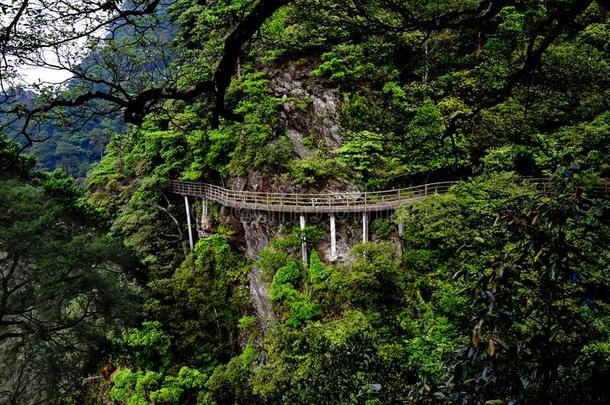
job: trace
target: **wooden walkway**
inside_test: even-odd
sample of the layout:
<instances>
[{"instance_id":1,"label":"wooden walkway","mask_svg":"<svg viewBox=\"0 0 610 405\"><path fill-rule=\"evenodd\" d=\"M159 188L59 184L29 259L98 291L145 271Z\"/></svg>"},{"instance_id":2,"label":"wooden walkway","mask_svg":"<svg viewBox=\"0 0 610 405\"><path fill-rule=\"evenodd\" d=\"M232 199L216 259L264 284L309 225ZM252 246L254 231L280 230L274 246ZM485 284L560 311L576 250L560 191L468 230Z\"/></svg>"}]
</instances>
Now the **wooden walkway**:
<instances>
[{"instance_id":1,"label":"wooden walkway","mask_svg":"<svg viewBox=\"0 0 610 405\"><path fill-rule=\"evenodd\" d=\"M449 188L458 182L452 181L440 182L400 189L372 192L304 193L274 193L243 191L236 191L205 183L168 180L168 190L178 195L197 197L218 203L224 206L241 209L278 212L305 213L373 212L393 210L410 201L418 200L434 194L445 194Z\"/></svg>"},{"instance_id":2,"label":"wooden walkway","mask_svg":"<svg viewBox=\"0 0 610 405\"><path fill-rule=\"evenodd\" d=\"M311 213L368 212L375 212L393 210L406 203L422 199L430 195L446 193L450 187L458 183L457 181L449 181L432 183L406 188L372 192L299 193L274 193L231 190L207 183L168 180L168 191L184 196L198 197L207 200L232 208L275 212L285 212L306 214ZM552 191L553 186L549 179L537 178L524 178L530 182L536 184L540 192L545 193ZM608 196L610 193L610 183L605 182L593 188L594 193Z\"/></svg>"},{"instance_id":3,"label":"wooden walkway","mask_svg":"<svg viewBox=\"0 0 610 405\"><path fill-rule=\"evenodd\" d=\"M440 182L393 190L372 192L299 193L274 193L231 190L206 183L168 180L167 189L171 192L184 196L189 236L189 244L192 251L194 244L194 237L192 229L192 212L189 197L203 198L202 211L202 224L208 214L206 201L212 201L228 207L239 209L274 212L296 213L300 215L300 226L303 230L306 225L306 214L329 214L331 238L330 260L337 259L336 224L335 213L360 213L362 217L362 228L363 242L369 242L369 213L394 210L400 206L433 195L446 193L457 181ZM545 194L555 192L555 188L550 179L524 178L524 181L535 185L538 191ZM610 182L606 181L591 189L592 193L607 197L610 193ZM307 266L307 249L305 239L302 243L303 265ZM403 224L398 223L398 232L402 236Z\"/></svg>"}]
</instances>

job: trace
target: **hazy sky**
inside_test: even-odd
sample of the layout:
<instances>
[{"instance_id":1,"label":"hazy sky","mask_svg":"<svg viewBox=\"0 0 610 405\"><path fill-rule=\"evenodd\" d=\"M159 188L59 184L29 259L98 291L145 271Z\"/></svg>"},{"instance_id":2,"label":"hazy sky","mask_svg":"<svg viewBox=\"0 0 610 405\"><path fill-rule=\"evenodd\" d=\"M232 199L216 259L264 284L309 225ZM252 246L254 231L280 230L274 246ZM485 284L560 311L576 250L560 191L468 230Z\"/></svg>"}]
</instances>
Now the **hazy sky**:
<instances>
[{"instance_id":1,"label":"hazy sky","mask_svg":"<svg viewBox=\"0 0 610 405\"><path fill-rule=\"evenodd\" d=\"M23 76L24 81L28 84L33 84L39 81L56 84L64 81L72 76L71 73L63 70L59 70L49 69L35 67L21 67L20 70Z\"/></svg>"},{"instance_id":2,"label":"hazy sky","mask_svg":"<svg viewBox=\"0 0 610 405\"><path fill-rule=\"evenodd\" d=\"M70 78L72 74L65 70L24 65L17 66L18 71L22 76L23 81L27 84L31 85L40 81L50 84L59 84ZM62 48L58 49L41 49L40 51L42 54L41 60L46 61L52 64L57 64L58 57L55 52L61 52ZM65 46L84 49L87 39L83 37L68 42ZM74 24L73 29L78 31L86 28L93 20L93 18L79 20ZM103 28L98 31L91 33L90 36L103 36L106 30ZM68 31L71 26L58 26ZM64 53L64 63L68 63ZM70 62L74 63L77 62L73 60ZM0 15L0 22L2 18Z\"/></svg>"},{"instance_id":3,"label":"hazy sky","mask_svg":"<svg viewBox=\"0 0 610 405\"><path fill-rule=\"evenodd\" d=\"M22 76L22 80L27 84L31 85L40 81L47 84L59 84L70 78L72 75L69 71L52 67L54 66L62 66L58 61L58 57L54 50L46 49L41 51L41 55L37 58L51 65L51 67L43 67L44 63L40 63L41 66L27 65L26 64L18 66L18 71ZM79 46L84 47L84 39L72 42L72 46Z\"/></svg>"}]
</instances>

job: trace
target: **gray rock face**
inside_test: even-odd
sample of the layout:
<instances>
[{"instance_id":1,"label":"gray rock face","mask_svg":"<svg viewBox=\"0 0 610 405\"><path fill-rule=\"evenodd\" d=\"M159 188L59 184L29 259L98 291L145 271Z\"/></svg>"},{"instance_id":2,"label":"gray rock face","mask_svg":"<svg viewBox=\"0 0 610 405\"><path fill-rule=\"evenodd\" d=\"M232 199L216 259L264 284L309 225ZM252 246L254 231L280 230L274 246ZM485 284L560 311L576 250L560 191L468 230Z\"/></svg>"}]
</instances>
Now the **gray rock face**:
<instances>
[{"instance_id":1,"label":"gray rock face","mask_svg":"<svg viewBox=\"0 0 610 405\"><path fill-rule=\"evenodd\" d=\"M268 283L264 282L263 283L261 271L258 267L253 266L249 273L250 287L250 296L254 307L262 330L266 330L274 322L274 317L269 294L269 287Z\"/></svg>"},{"instance_id":2,"label":"gray rock face","mask_svg":"<svg viewBox=\"0 0 610 405\"><path fill-rule=\"evenodd\" d=\"M302 159L315 155L319 146L331 152L343 145L343 139L341 133L340 95L337 89L324 86L320 81L309 76L310 67L298 66L294 63L289 63L268 70L270 81L270 90L275 97L285 99L279 114L286 136L293 142L295 155ZM267 246L271 239L282 234L284 220L294 221L299 219L287 216L282 219L280 214L248 212L233 213L243 230L247 256L256 261L261 250ZM253 172L244 177L228 179L226 186L232 189L267 192L283 192L287 193L303 191L272 173ZM263 280L260 269L254 266L249 273L251 298L262 328L266 329L273 324L273 312L270 300L268 283ZM352 216L348 218L337 218L337 257L335 262L345 262L352 246L362 240L361 228L356 217ZM326 260L330 259L329 219L326 215L318 218L310 216L307 224L316 225L328 231L318 247ZM335 180L324 185L324 189L330 192L348 191L357 191L356 185L340 180Z\"/></svg>"},{"instance_id":3,"label":"gray rock face","mask_svg":"<svg viewBox=\"0 0 610 405\"><path fill-rule=\"evenodd\" d=\"M242 211L239 215L239 220L243 228L246 245L246 253L247 257L253 260L258 259L260 251L266 247L269 241L280 234L282 226L280 222L275 218L273 214L249 211ZM263 280L262 273L258 267L253 266L250 271L249 275L250 285L250 296L262 329L265 330L273 323L274 317L269 292L269 283Z\"/></svg>"},{"instance_id":4,"label":"gray rock face","mask_svg":"<svg viewBox=\"0 0 610 405\"><path fill-rule=\"evenodd\" d=\"M288 99L279 115L285 123L286 134L293 142L295 146L295 151L299 157L304 158L315 154L316 150L305 146L304 139L309 136L314 136L322 140L326 147L331 151L336 149L342 145L340 107L339 91L335 88L324 87L320 82L309 77L309 74L296 67L294 63L289 63L281 67L270 71L270 87L275 97Z\"/></svg>"},{"instance_id":5,"label":"gray rock face","mask_svg":"<svg viewBox=\"0 0 610 405\"><path fill-rule=\"evenodd\" d=\"M294 143L295 152L301 159L313 156L317 153L315 149L311 149L307 148L304 144L304 138L302 133L292 128L286 128L286 136Z\"/></svg>"}]
</instances>

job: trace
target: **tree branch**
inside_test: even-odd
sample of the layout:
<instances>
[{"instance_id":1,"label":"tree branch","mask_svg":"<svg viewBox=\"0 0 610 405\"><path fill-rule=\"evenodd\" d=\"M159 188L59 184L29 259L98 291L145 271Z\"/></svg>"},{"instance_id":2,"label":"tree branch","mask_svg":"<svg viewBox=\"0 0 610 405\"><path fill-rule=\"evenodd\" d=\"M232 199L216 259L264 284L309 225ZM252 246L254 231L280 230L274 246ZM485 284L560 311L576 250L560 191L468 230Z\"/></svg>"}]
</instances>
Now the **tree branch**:
<instances>
[{"instance_id":1,"label":"tree branch","mask_svg":"<svg viewBox=\"0 0 610 405\"><path fill-rule=\"evenodd\" d=\"M288 4L292 0L260 0L230 34L225 39L221 58L215 70L212 80L201 81L187 88L163 87L150 88L128 97L123 92L119 95L101 91L93 91L85 93L71 100L56 99L44 106L25 112L18 108L8 112L24 117L21 133L27 141L26 147L37 141L28 134L28 128L36 115L45 113L59 107L77 107L94 100L103 100L121 107L124 111L124 118L127 123L140 125L145 117L156 103L163 100L177 100L189 102L203 95L208 94L214 97L214 106L212 112L212 126L218 126L220 116L234 121L242 118L225 107L225 95L235 71L238 58L243 47L272 15L281 7ZM147 11L151 12L159 1L156 1L140 13ZM136 14L132 10L131 15Z\"/></svg>"},{"instance_id":2,"label":"tree branch","mask_svg":"<svg viewBox=\"0 0 610 405\"><path fill-rule=\"evenodd\" d=\"M534 49L534 45L539 33L535 33L528 45L526 57L520 68L508 77L506 84L496 92L494 97L490 97L481 102L470 111L466 112L459 111L453 114L449 119L447 123L443 138L449 137L453 137L457 128L458 122L474 117L483 110L497 105L506 100L512 93L514 87L541 65L542 56L560 35L566 26L571 22L591 4L594 0L579 0L570 7L563 8L548 19L544 25L552 27L542 41L538 47Z\"/></svg>"},{"instance_id":3,"label":"tree branch","mask_svg":"<svg viewBox=\"0 0 610 405\"><path fill-rule=\"evenodd\" d=\"M597 4L603 9L610 15L610 0L596 0Z\"/></svg>"}]
</instances>

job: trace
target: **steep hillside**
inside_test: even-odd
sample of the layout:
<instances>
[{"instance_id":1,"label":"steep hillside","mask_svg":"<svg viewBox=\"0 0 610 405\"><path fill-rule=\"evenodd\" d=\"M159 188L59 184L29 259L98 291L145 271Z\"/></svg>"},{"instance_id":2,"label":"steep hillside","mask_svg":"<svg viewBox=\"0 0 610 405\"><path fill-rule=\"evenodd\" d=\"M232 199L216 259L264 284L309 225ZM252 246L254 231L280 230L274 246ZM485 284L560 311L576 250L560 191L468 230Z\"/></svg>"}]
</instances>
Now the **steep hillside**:
<instances>
[{"instance_id":1,"label":"steep hillside","mask_svg":"<svg viewBox=\"0 0 610 405\"><path fill-rule=\"evenodd\" d=\"M127 120L139 125L116 131L86 181L86 191L81 200L62 175L50 176L56 193L72 195L66 211L74 206L95 211L113 241L119 240L140 265L117 270L112 286L133 289L124 294L132 299L112 327L98 320L106 338L94 337L103 350L89 355L62 380L76 403L239 404L544 403L607 403L610 348L610 205L607 194L593 187L607 184L610 173L610 14L604 1L392 1L265 0L224 2L168 1L172 21L179 29L172 44L172 66L137 94L113 92ZM207 182L233 190L290 193L388 190L442 180L458 181L447 193L413 201L395 210L370 214L370 242L363 243L362 213L337 213L338 257L331 257L329 215L305 214L306 227L301 230L299 214L232 209L207 201L208 216L203 219L203 201L190 197L198 240L190 250L183 197L168 192L167 179ZM548 186L543 193L526 177L545 177ZM1 254L10 249L0 244L0 267L5 275L11 267ZM140 55L135 44L115 52ZM45 186L36 182L29 193L41 193ZM0 160L9 169L16 162Z\"/></svg>"},{"instance_id":2,"label":"steep hillside","mask_svg":"<svg viewBox=\"0 0 610 405\"><path fill-rule=\"evenodd\" d=\"M217 127L210 117L208 100L172 105L172 116L152 115L130 138L116 138L88 184L92 200L109 208L114 216L114 229L144 256L154 280L148 285L166 309L148 315L160 320L179 348L172 364L218 364L200 388L191 388L206 402L333 403L441 401L566 400L576 394L565 391L565 381L594 381L606 374L602 365L592 373L568 367L598 357L608 329L592 326L609 303L600 297L590 306L592 290L607 283L607 203L585 193L575 197L568 191L574 182L585 186L608 174L608 48L603 40L609 27L606 14L593 4L549 44L526 39L560 12L537 3L501 8L475 26L448 21L457 5L447 2L437 8L409 4L419 18L437 19L444 29L399 29L403 16L389 2L371 2L361 9L342 1L333 6L322 2L287 6L271 18L243 54L225 100L239 120L221 120ZM309 191L376 190L468 176L482 176L445 196L423 201L392 216L377 217L372 225L375 243L358 246L362 230L357 215L339 220L340 261L328 263L328 218L309 216L305 233L298 231L298 217L228 210L212 205L211 225L185 263L174 273L186 244L182 200L162 192L165 178L212 182L236 190L292 192ZM250 302L233 314L232 359L190 363L203 350L184 335L183 323L205 325L220 315L176 313L164 287L185 288L181 277L204 278L211 270L232 277L233 292L220 290L232 310L246 291ZM204 7L184 2L180 19L188 22L181 33L193 55L212 46L217 28L196 14ZM522 185L517 176L551 176L565 192L547 198ZM113 392L123 400L130 399L129 386L140 380L137 363L132 362ZM248 264L238 273L208 258L227 254L229 247ZM217 295L216 285L198 285L186 294ZM311 261L303 267L300 257L301 238L306 238ZM594 402L607 395L597 388L580 392ZM404 221L406 232L397 250L396 222ZM207 13L231 16L235 8L218 6ZM540 64L533 68L525 52L540 52ZM605 251L590 262L589 249ZM596 329L595 338L584 331L584 324ZM167 379L154 386L161 390L170 384ZM552 337L556 327L565 338Z\"/></svg>"}]
</instances>

